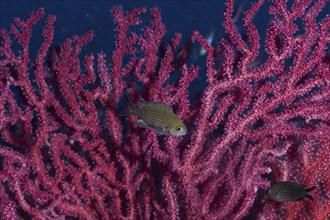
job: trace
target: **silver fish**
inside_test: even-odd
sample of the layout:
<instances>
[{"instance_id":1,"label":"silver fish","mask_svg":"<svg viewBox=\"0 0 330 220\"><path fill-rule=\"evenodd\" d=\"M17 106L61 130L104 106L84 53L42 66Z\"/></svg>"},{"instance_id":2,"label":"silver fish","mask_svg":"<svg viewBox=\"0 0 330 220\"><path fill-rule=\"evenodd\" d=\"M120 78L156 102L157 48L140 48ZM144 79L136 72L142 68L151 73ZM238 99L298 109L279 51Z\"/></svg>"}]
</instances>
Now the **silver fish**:
<instances>
[{"instance_id":1,"label":"silver fish","mask_svg":"<svg viewBox=\"0 0 330 220\"><path fill-rule=\"evenodd\" d=\"M165 135L177 136L181 136L186 135L187 131L186 127L182 121L173 111L170 106L164 104L159 102L141 102L137 105L134 104L126 93L125 96L129 103L129 107L120 113L121 116L126 116L135 115L139 118L136 123L138 125L145 128L151 128L160 134Z\"/></svg>"}]
</instances>

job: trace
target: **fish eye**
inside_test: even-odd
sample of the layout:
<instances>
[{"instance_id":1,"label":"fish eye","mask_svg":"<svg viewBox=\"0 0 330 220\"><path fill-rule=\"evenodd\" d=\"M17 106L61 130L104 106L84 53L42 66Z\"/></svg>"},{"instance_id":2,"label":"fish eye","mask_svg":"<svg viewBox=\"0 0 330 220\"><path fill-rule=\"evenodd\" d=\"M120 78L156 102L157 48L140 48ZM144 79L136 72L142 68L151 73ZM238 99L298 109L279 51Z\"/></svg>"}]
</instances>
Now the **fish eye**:
<instances>
[{"instance_id":1,"label":"fish eye","mask_svg":"<svg viewBox=\"0 0 330 220\"><path fill-rule=\"evenodd\" d=\"M179 126L177 127L176 128L177 131L182 131L182 127Z\"/></svg>"}]
</instances>

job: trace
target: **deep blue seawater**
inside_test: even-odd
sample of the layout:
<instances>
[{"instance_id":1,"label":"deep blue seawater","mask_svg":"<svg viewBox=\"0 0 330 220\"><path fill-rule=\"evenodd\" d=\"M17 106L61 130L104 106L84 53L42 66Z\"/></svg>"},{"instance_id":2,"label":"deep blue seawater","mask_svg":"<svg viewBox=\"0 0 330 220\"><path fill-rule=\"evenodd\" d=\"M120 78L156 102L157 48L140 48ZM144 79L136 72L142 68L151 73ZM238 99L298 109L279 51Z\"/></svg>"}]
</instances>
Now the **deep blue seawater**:
<instances>
[{"instance_id":1,"label":"deep blue seawater","mask_svg":"<svg viewBox=\"0 0 330 220\"><path fill-rule=\"evenodd\" d=\"M148 8L157 6L161 11L162 16L168 30L167 37L170 38L174 33L179 32L188 37L194 30L198 30L202 33L206 35L212 30L216 30L216 34L219 35L223 32L222 24L223 20L224 1L131 1L44 1L22 0L18 1L0 0L0 28L8 28L14 17L27 18L30 13L40 7L45 8L46 15L51 14L57 17L55 26L56 34L54 43L61 43L66 38L75 34L84 34L88 29L93 29L96 37L90 45L96 51L102 50L106 52L111 52L112 46L109 42L113 42L114 32L114 24L109 13L110 9L116 5L122 5L125 11L131 9L144 6ZM149 21L146 15L144 21Z\"/></svg>"},{"instance_id":2,"label":"deep blue seawater","mask_svg":"<svg viewBox=\"0 0 330 220\"><path fill-rule=\"evenodd\" d=\"M23 19L28 18L31 12L41 7L45 8L45 15L54 15L57 17L55 25L55 35L52 47L62 44L66 38L73 36L75 34L81 35L89 30L93 30L95 35L92 41L83 48L82 54L96 53L103 51L110 57L114 47L115 25L109 12L111 8L117 5L121 5L125 11L138 7L144 6L148 8L157 7L161 10L162 19L166 26L167 32L164 41L166 42L173 37L175 33L181 33L183 36L182 42L185 42L191 35L193 31L197 30L206 37L213 31L215 40L211 43L214 47L218 39L225 36L223 25L224 0L212 1L40 1L22 0L18 1L0 0L0 27L8 29L16 16ZM200 77L201 81L197 85L201 91L205 85L205 56L199 56L199 44L193 47L191 55L193 63L201 67ZM47 16L45 16L34 29L32 41L30 47L32 58L36 55L42 41L40 34ZM254 19L256 25L265 27L268 19L265 19L266 12L265 7L258 14L258 18ZM150 15L142 16L144 24L149 24L150 20ZM237 9L242 1L238 1L235 5ZM244 4L242 8L247 9L249 4ZM237 24L241 26L241 19ZM264 30L259 33L264 35Z\"/></svg>"},{"instance_id":3,"label":"deep blue seawater","mask_svg":"<svg viewBox=\"0 0 330 220\"><path fill-rule=\"evenodd\" d=\"M114 23L109 13L110 9L116 5L121 5L125 11L138 7L144 6L148 8L157 7L161 10L162 19L166 26L167 32L164 41L166 42L173 37L175 33L181 33L183 36L182 42L186 41L191 35L193 31L197 30L206 37L212 32L214 32L214 40L212 44L214 46L219 38L225 37L225 32L223 26L223 14L225 6L225 0L201 1L152 1L148 0L124 1L54 1L46 0L42 1L28 0L0 0L0 28L4 28L8 29L16 16L23 19L28 18L31 12L41 7L45 8L45 15L54 15L57 17L55 25L55 35L52 47L62 44L66 38L70 37L76 34L80 35L85 33L89 30L93 30L95 35L92 41L84 47L82 54L96 53L103 51L110 57L114 47ZM258 12L253 21L259 31L261 38L261 56L266 59L263 49L266 26L272 18L267 11L270 4L267 1ZM34 29L32 41L30 47L32 57L36 55L42 41L40 34L47 16L45 16ZM205 56L199 56L199 47L197 44L193 49L191 55L193 63L201 67L201 73L205 73ZM235 3L235 10L242 4L243 11L247 10L252 1L242 0L237 0ZM236 24L240 33L244 33L245 31L242 25L243 12ZM144 24L149 24L151 17L147 15L142 17ZM292 0L288 4L289 8L292 3ZM325 14L327 10L323 10L323 15ZM200 85L205 87L205 82Z\"/></svg>"}]
</instances>

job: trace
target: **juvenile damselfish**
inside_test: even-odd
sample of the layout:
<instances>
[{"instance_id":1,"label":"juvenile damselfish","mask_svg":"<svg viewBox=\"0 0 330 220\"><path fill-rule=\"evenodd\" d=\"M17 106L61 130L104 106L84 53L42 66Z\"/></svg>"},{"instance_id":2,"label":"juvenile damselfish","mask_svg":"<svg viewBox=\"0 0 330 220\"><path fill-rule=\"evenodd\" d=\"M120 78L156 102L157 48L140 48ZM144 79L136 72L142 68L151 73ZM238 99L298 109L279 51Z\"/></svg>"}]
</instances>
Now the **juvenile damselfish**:
<instances>
[{"instance_id":1,"label":"juvenile damselfish","mask_svg":"<svg viewBox=\"0 0 330 220\"><path fill-rule=\"evenodd\" d=\"M266 192L273 200L281 202L294 201L300 200L306 197L313 201L314 201L313 197L308 193L310 192L316 188L316 186L311 187L306 189L306 185L298 183L287 181L281 181L283 182L278 182L273 184L268 188Z\"/></svg>"},{"instance_id":2,"label":"juvenile damselfish","mask_svg":"<svg viewBox=\"0 0 330 220\"><path fill-rule=\"evenodd\" d=\"M164 135L181 136L186 135L187 129L183 122L181 120L173 111L169 106L159 102L148 102L142 101L135 105L131 100L127 94L124 94L128 102L129 107L119 114L122 116L126 116L135 115L139 118L136 122L136 124L142 127L147 128L151 128L160 134Z\"/></svg>"}]
</instances>

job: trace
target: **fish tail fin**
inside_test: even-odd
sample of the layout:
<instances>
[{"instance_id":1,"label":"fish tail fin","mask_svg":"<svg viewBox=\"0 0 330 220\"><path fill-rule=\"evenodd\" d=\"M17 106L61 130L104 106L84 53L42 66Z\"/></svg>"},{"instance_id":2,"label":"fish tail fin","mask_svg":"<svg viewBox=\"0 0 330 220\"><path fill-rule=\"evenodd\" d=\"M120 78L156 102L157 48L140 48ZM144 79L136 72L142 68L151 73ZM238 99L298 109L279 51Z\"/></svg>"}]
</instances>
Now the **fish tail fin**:
<instances>
[{"instance_id":1,"label":"fish tail fin","mask_svg":"<svg viewBox=\"0 0 330 220\"><path fill-rule=\"evenodd\" d=\"M314 201L314 198L310 195L307 193L312 191L317 187L315 186L314 186L306 189L304 190L307 192L306 197L312 201Z\"/></svg>"},{"instance_id":2,"label":"fish tail fin","mask_svg":"<svg viewBox=\"0 0 330 220\"><path fill-rule=\"evenodd\" d=\"M125 95L125 99L128 105L128 107L124 109L124 110L119 113L119 116L128 116L134 114L134 110L136 107L136 106L130 98L126 92L124 93Z\"/></svg>"},{"instance_id":3,"label":"fish tail fin","mask_svg":"<svg viewBox=\"0 0 330 220\"><path fill-rule=\"evenodd\" d=\"M310 192L314 190L316 187L317 186L315 186L305 189L306 192Z\"/></svg>"},{"instance_id":4,"label":"fish tail fin","mask_svg":"<svg viewBox=\"0 0 330 220\"><path fill-rule=\"evenodd\" d=\"M314 199L311 195L307 194L306 197L312 201L314 201Z\"/></svg>"}]
</instances>

